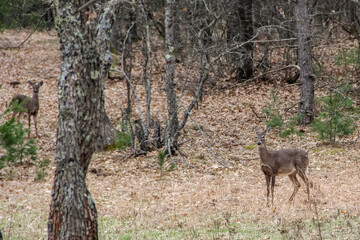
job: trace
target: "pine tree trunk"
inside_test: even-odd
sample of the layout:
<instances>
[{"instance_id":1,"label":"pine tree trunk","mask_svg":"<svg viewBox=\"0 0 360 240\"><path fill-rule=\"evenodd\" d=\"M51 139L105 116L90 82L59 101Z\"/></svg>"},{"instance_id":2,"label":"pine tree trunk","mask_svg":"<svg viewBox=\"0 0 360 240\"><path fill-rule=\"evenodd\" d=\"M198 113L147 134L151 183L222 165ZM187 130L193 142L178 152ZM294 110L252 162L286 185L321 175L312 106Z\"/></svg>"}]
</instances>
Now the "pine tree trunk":
<instances>
[{"instance_id":1,"label":"pine tree trunk","mask_svg":"<svg viewBox=\"0 0 360 240\"><path fill-rule=\"evenodd\" d=\"M58 109L59 107L57 130L56 153L55 157L56 169L48 222L48 239L98 239L97 213L94 201L86 185L86 175L91 158L96 148L101 131L99 130L103 122L105 112L104 103L104 80L108 72L111 59L107 41L111 25L111 7L102 8L104 15L97 14L91 4L87 8L81 9L88 0L54 1L55 24L59 37L62 62L61 67L61 73L58 84Z\"/></svg>"},{"instance_id":2,"label":"pine tree trunk","mask_svg":"<svg viewBox=\"0 0 360 240\"><path fill-rule=\"evenodd\" d=\"M300 120L300 124L310 124L314 117L313 109L314 103L314 79L312 62L311 55L311 41L309 16L307 10L307 0L298 0L295 9L296 16L297 20L298 36L298 45L300 73L301 88L300 91L300 99L298 113L301 118Z\"/></svg>"},{"instance_id":3,"label":"pine tree trunk","mask_svg":"<svg viewBox=\"0 0 360 240\"><path fill-rule=\"evenodd\" d=\"M175 14L176 0L167 0L166 2L167 4L165 12L166 51L165 57L166 77L166 87L169 121L167 126L167 130L165 142L165 150L168 151L170 147L171 152L177 147L178 131L178 127L179 125L177 111L178 109L176 95L176 85L174 81L175 67L175 54L174 52L176 48L175 46L174 33Z\"/></svg>"}]
</instances>

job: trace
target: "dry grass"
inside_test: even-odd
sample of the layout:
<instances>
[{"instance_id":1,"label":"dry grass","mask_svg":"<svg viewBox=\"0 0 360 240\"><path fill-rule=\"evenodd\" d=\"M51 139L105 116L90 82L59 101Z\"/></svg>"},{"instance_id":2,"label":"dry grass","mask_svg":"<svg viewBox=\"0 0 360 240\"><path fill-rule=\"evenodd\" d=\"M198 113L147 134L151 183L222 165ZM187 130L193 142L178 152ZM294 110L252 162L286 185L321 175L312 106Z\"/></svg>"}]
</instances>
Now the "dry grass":
<instances>
[{"instance_id":1,"label":"dry grass","mask_svg":"<svg viewBox=\"0 0 360 240\"><path fill-rule=\"evenodd\" d=\"M344 144L334 147L319 144L314 136L305 128L307 134L302 138L279 139L274 131L268 138L270 148L298 147L308 151L311 159L310 179L313 183L312 195L319 210L315 213L314 206L306 202L306 194L302 186L292 205L286 203L293 189L288 178L279 176L275 190L275 210L266 207L265 180L260 170L257 149L254 143L253 127L259 124L251 110L250 105L260 112L266 101L270 100L270 91L279 86L251 84L224 91L212 91L205 97L200 109L193 113L193 117L202 126L217 157L228 164L228 168L220 167L207 148L199 130L191 121L182 136L188 141L182 148L190 157L186 159L179 158L178 170L171 172L159 170L155 151L146 157L126 159L127 152L98 153L94 155L89 169L97 169L99 174L88 173L88 186L97 204L99 219L99 233L101 239L246 239L316 238L320 235L315 223L319 220L324 239L356 239L360 234L360 185L359 144L352 145L356 135L346 139ZM0 50L0 76L2 87L0 91L0 110L5 110L5 103L16 93L32 93L27 86L27 80L45 81L40 91L41 109L39 116L39 130L40 138L36 139L38 148L39 159L54 159L57 106L56 77L59 73L60 60L56 37L37 32L21 50ZM54 165L47 168L49 175L44 181L34 181L38 165L27 164L16 167L8 167L0 171L0 227L6 239L46 239L46 225L51 193ZM165 94L158 81L154 84L152 113L164 123L166 118ZM124 82L108 82L106 88L107 97L120 106L126 103ZM7 41L13 45L26 37L24 32L6 31L0 35L0 45ZM281 97L291 104L298 99L296 87L283 88ZM114 124L118 124L121 114L117 107L107 101L107 111ZM22 83L16 87L9 86L14 80ZM192 96L185 96L181 99L184 104ZM138 91L142 96L142 87L138 86ZM180 163L185 160L188 164Z\"/></svg>"}]
</instances>

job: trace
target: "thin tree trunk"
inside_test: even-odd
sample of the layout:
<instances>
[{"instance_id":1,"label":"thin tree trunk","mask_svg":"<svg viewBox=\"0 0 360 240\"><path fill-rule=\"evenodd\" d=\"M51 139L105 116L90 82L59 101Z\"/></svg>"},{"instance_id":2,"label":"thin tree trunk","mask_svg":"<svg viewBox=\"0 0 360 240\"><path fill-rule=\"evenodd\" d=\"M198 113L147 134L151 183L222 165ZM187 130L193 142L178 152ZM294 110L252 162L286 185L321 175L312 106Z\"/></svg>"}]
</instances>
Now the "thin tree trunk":
<instances>
[{"instance_id":1,"label":"thin tree trunk","mask_svg":"<svg viewBox=\"0 0 360 240\"><path fill-rule=\"evenodd\" d=\"M295 9L296 17L297 21L298 35L298 45L300 73L301 88L300 91L300 99L298 113L301 118L299 122L302 124L309 124L313 120L314 116L313 110L314 102L314 78L312 62L311 55L311 41L309 16L307 10L307 0L298 0Z\"/></svg>"},{"instance_id":2,"label":"thin tree trunk","mask_svg":"<svg viewBox=\"0 0 360 240\"><path fill-rule=\"evenodd\" d=\"M150 35L150 29L148 20L146 14L146 12L143 5L142 4L142 9L144 21L144 31L143 50L144 62L143 66L143 70L144 74L143 79L145 89L146 97L146 128L149 129L151 121L151 89L152 83L153 65L153 61L151 44ZM147 67L149 68L149 72L147 74Z\"/></svg>"},{"instance_id":3,"label":"thin tree trunk","mask_svg":"<svg viewBox=\"0 0 360 240\"><path fill-rule=\"evenodd\" d=\"M166 37L165 41L166 45L165 64L166 70L166 87L169 121L167 127L165 142L165 149L166 151L170 150L172 152L177 148L178 130L179 125L177 111L178 109L175 89L176 85L174 81L175 67L175 54L174 52L176 48L175 44L174 35L175 11L176 4L176 0L166 0L165 21L165 29Z\"/></svg>"},{"instance_id":4,"label":"thin tree trunk","mask_svg":"<svg viewBox=\"0 0 360 240\"><path fill-rule=\"evenodd\" d=\"M253 0L241 0L240 2L236 1L232 1L230 4L230 11L229 15L227 19L227 41L231 46L235 46L244 42L250 40L253 35L252 5ZM232 55L232 60L235 64L236 78L239 82L251 78L253 75L253 43L249 43L238 49L236 53Z\"/></svg>"},{"instance_id":5,"label":"thin tree trunk","mask_svg":"<svg viewBox=\"0 0 360 240\"><path fill-rule=\"evenodd\" d=\"M132 37L133 29L132 29L135 25L135 24L128 21L126 25L127 25L127 33L124 40L123 45L122 53L123 55L122 60L123 68L129 80L130 81L126 81L127 95L127 106L125 109L125 113L123 113L122 124L123 122L123 129L126 133L130 133L131 124L130 121L130 116L132 112L132 93L131 95L132 90L131 87L130 82L132 78L132 72L133 64L132 66L133 58Z\"/></svg>"}]
</instances>

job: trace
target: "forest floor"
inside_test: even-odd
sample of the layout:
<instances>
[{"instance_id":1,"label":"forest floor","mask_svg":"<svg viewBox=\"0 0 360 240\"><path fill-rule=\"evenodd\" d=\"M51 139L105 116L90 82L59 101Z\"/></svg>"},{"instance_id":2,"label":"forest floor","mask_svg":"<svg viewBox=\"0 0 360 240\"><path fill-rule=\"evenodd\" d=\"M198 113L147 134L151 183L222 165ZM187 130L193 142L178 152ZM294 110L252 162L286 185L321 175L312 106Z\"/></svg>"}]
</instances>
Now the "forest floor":
<instances>
[{"instance_id":1,"label":"forest floor","mask_svg":"<svg viewBox=\"0 0 360 240\"><path fill-rule=\"evenodd\" d=\"M360 156L358 132L342 140L336 145L325 144L317 140L316 135L307 127L301 128L306 134L302 137L294 136L281 139L274 130L267 136L267 144L270 149L297 148L306 150L310 156L311 203L308 202L303 182L293 204L286 203L294 188L287 177L278 177L275 189L275 208L267 208L265 180L259 164L259 157L255 139L254 127L264 128L264 123L257 116L271 99L271 91L277 91L279 99L284 103L284 107L293 105L300 98L298 85L289 85L279 82L266 83L252 82L236 86L234 82L218 81L215 87L208 87L199 108L191 113L194 120L189 121L181 137L184 142L182 149L189 157L175 156L178 163L176 171L168 171L171 160L162 168L157 164L157 151L137 158L129 157L131 150L96 153L92 159L87 177L87 184L97 205L99 221L99 239L299 239L360 239ZM38 159L35 163L27 162L21 165L8 166L0 171L0 227L5 239L45 239L47 235L47 221L55 167L53 162L41 173L39 166L40 162L54 159L56 138L57 110L57 77L60 72L60 53L55 32L37 32L20 48L0 50L0 112L4 111L12 96L19 93L32 95L27 81L45 82L40 91L40 110L38 118L38 129L40 137L35 139L38 150ZM107 80L105 93L107 113L115 126L120 126L121 112L118 106L126 107L126 87L124 82ZM152 112L164 125L167 117L163 70L159 67L154 73ZM7 30L0 34L0 46L16 46L26 38L27 31ZM141 64L135 64L133 79L140 78ZM180 103L186 106L192 94L184 94ZM139 96L143 99L143 88L139 83L137 87ZM14 86L9 84L16 81L20 83ZM227 164L225 169L219 161ZM34 137L34 126L30 133ZM197 128L197 124L201 125L202 131ZM1 123L11 116L6 116Z\"/></svg>"}]
</instances>

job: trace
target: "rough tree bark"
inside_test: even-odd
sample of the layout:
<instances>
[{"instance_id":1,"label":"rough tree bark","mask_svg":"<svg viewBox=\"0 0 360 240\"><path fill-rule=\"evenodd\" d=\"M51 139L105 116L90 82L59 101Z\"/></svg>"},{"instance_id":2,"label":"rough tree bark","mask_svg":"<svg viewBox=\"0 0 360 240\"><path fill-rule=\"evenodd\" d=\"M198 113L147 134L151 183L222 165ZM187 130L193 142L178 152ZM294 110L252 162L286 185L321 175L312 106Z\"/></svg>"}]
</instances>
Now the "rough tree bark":
<instances>
[{"instance_id":1,"label":"rough tree bark","mask_svg":"<svg viewBox=\"0 0 360 240\"><path fill-rule=\"evenodd\" d=\"M252 7L253 1L254 0L243 0L239 1L230 1L230 12L227 19L227 41L230 45L234 46L250 40L253 35ZM237 52L232 55L232 60L235 64L236 77L237 81L242 81L251 78L253 75L253 43L249 43L238 49Z\"/></svg>"},{"instance_id":2,"label":"rough tree bark","mask_svg":"<svg viewBox=\"0 0 360 240\"><path fill-rule=\"evenodd\" d=\"M298 35L298 52L300 72L301 89L300 90L300 99L298 113L300 117L299 124L310 124L314 117L313 107L314 105L314 84L315 78L314 78L312 62L311 53L311 45L310 24L308 12L307 7L307 0L298 0L295 8L295 12L297 21Z\"/></svg>"},{"instance_id":3,"label":"rough tree bark","mask_svg":"<svg viewBox=\"0 0 360 240\"><path fill-rule=\"evenodd\" d=\"M177 149L178 131L178 127L179 125L177 112L178 108L176 96L176 89L175 91L176 83L174 82L175 66L176 62L175 54L176 46L175 48L174 32L175 14L176 0L166 0L165 19L165 31L166 35L165 39L166 49L165 60L166 76L165 78L166 82L166 86L167 100L169 120L167 127L165 141L165 149L166 151L170 150L172 152Z\"/></svg>"},{"instance_id":4,"label":"rough tree bark","mask_svg":"<svg viewBox=\"0 0 360 240\"><path fill-rule=\"evenodd\" d=\"M111 27L112 18L111 9L114 9L110 4L103 8L104 14L99 15L95 11L94 3L87 4L88 0L54 1L55 23L59 37L62 62L61 67L61 73L58 84L58 105L59 111L58 116L56 150L55 160L56 168L48 224L48 239L98 239L97 220L97 213L94 201L86 185L86 175L92 154L95 150L100 133L99 129L103 119L104 99L104 79L107 75L110 65L111 58L108 49L108 33Z\"/></svg>"}]
</instances>

